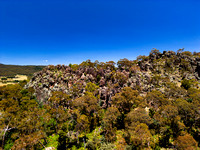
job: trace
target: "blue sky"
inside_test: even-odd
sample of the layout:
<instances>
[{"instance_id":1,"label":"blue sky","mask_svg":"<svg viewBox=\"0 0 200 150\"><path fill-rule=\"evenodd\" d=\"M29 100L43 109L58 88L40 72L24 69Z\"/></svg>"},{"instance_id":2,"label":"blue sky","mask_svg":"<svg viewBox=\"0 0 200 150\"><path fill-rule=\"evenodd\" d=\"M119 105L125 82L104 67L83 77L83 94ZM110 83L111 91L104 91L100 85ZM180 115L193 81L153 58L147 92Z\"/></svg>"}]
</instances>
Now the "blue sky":
<instances>
[{"instance_id":1,"label":"blue sky","mask_svg":"<svg viewBox=\"0 0 200 150\"><path fill-rule=\"evenodd\" d=\"M8 64L29 65L38 65L80 63L88 59L94 60L105 61L113 60L117 61L122 58L127 58L131 60L135 59L139 55L148 55L152 48L156 48L161 51L166 50L176 50L180 48L185 48L185 50L200 52L200 13L199 9L200 5L200 0L0 0L0 63Z\"/></svg>"}]
</instances>

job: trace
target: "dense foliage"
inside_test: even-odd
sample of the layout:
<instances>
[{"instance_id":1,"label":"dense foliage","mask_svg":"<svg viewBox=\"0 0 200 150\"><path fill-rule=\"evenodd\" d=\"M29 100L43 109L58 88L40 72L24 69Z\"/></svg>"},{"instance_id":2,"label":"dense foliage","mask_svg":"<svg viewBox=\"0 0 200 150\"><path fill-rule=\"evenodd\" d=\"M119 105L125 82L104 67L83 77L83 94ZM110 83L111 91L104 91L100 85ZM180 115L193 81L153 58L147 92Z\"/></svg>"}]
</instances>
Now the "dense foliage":
<instances>
[{"instance_id":1,"label":"dense foliage","mask_svg":"<svg viewBox=\"0 0 200 150\"><path fill-rule=\"evenodd\" d=\"M111 89L112 86L120 90L106 99L106 105L102 104L102 91L101 76L95 79L95 82L88 81L83 84L72 84L70 87L66 86L69 91L56 90L52 91L49 97L45 98L47 101L41 101L37 99L35 90L38 87L28 87L26 81L17 84L0 87L0 140L1 148L6 150L13 149L46 149L51 147L53 149L84 149L93 150L97 149L102 150L118 149L116 150L147 149L176 148L181 150L189 149L197 149L200 145L200 92L198 79L192 79L182 78L180 86L168 79L160 78L158 71L154 77L149 79L149 82L154 82L155 88L145 93L141 87L136 86L133 88L129 85L124 83L130 78L120 72L111 74L109 77L110 83L107 81L106 86ZM151 57L151 52L149 56L140 56L137 61L130 61L124 58L117 63L118 67L116 67L113 61L107 62L103 67L110 67L113 72L119 70L128 70L131 74L135 74L140 68L138 65L150 59L146 57ZM86 67L90 66L102 70L102 64L86 61L79 65L70 65L70 69L76 70L80 67ZM62 73L58 74L57 68L49 65L49 69L62 79ZM184 74L190 67L184 67L180 69ZM196 54L187 53L183 55L192 55L192 57L200 57ZM116 79L118 84L112 84ZM155 49L152 53L159 53ZM51 87L53 89L53 83L49 83ZM41 88L45 88L41 82ZM176 69L170 67L167 69ZM162 80L162 86L159 85ZM163 89L163 83L166 88ZM154 62L153 65L159 62Z\"/></svg>"}]
</instances>

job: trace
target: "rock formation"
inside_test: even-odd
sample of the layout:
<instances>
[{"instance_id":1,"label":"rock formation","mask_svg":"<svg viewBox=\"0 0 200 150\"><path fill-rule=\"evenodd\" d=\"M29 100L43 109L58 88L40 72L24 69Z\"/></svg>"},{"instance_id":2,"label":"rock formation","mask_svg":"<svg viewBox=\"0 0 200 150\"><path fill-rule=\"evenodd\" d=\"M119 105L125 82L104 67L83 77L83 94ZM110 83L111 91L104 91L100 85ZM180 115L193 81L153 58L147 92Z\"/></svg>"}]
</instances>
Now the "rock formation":
<instances>
[{"instance_id":1,"label":"rock formation","mask_svg":"<svg viewBox=\"0 0 200 150\"><path fill-rule=\"evenodd\" d=\"M62 91L67 94L72 96L73 99L84 95L87 83L91 82L99 86L98 90L99 98L101 102L102 107L107 107L111 101L111 97L116 93L120 92L123 87L130 87L133 89L140 91L141 95L144 95L148 92L156 89L162 92L167 88L166 83L173 83L177 85L177 86L181 86L183 79L191 81L195 83L197 89L200 85L200 58L199 53L181 52L165 51L161 53L157 50L152 50L149 56L140 56L135 60L131 61L126 59L122 59L117 62L118 67L115 66L114 63L106 62L107 63L92 62L88 60L84 62L79 65L71 65L67 66L63 65L58 65L56 66L50 65L45 68L41 71L37 73L35 73L33 77L30 81L26 86L26 88L33 87L35 90L35 94L37 98L40 102L45 102L51 95L52 91Z\"/></svg>"}]
</instances>

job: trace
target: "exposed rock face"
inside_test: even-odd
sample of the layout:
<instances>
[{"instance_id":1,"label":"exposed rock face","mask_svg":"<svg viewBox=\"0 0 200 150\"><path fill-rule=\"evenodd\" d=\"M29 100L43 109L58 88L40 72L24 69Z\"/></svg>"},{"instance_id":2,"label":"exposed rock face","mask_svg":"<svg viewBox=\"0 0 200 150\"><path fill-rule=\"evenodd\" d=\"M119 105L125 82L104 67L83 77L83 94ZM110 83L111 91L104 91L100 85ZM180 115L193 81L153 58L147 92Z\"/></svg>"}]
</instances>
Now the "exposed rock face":
<instances>
[{"instance_id":1,"label":"exposed rock face","mask_svg":"<svg viewBox=\"0 0 200 150\"><path fill-rule=\"evenodd\" d=\"M41 71L35 74L26 87L32 87L35 89L37 98L40 102L45 102L51 95L52 91L62 91L70 95L74 98L84 95L85 89L88 82L91 82L99 85L99 94L102 105L102 107L107 107L109 104L112 96L116 93L120 92L122 88L128 86L134 89L138 90L143 94L156 89L162 92L166 87L165 83L170 82L174 83L180 87L182 79L194 80L199 83L200 81L200 57L195 55L189 55L186 53L176 53L172 51L165 51L162 53L154 51L144 58L133 61L128 61L126 60L117 66L120 66L117 68L109 64L99 63L93 63L89 61L84 62L79 65L75 65L67 66L61 65L53 66L51 65L45 68Z\"/></svg>"}]
</instances>

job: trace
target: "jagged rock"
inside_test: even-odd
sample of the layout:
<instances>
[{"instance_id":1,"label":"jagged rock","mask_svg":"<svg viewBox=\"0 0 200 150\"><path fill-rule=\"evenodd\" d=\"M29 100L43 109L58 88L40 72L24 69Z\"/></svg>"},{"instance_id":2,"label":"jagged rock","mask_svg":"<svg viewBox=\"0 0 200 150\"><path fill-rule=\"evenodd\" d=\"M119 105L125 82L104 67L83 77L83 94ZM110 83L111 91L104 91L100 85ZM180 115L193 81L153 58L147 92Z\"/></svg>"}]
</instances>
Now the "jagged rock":
<instances>
[{"instance_id":1,"label":"jagged rock","mask_svg":"<svg viewBox=\"0 0 200 150\"><path fill-rule=\"evenodd\" d=\"M155 89L163 92L164 88L163 83L168 82L172 82L178 85L181 85L181 82L184 78L189 80L191 79L195 80L199 82L200 78L200 58L196 56L190 56L180 53L176 53L172 51L165 51L162 53L150 53L149 58L137 62L134 66L138 71L133 71L128 67L122 66L113 70L112 67L100 67L82 66L80 65L77 69L73 69L68 66L61 65L53 66L52 65L48 66L41 71L37 73L35 73L33 77L30 81L26 86L26 88L33 87L36 91L35 95L40 102L45 102L51 95L52 91L62 91L70 95L72 93L71 91L76 84L81 84L82 86L80 90L79 96L84 95L86 86L89 81L98 85L99 85L99 89L100 99L102 102L102 107L108 107L112 96L121 91L122 88L129 86L134 89L140 88L140 92L144 94Z\"/></svg>"},{"instance_id":2,"label":"jagged rock","mask_svg":"<svg viewBox=\"0 0 200 150\"><path fill-rule=\"evenodd\" d=\"M99 82L100 87L101 86L104 86L105 85L105 81L104 77L102 77Z\"/></svg>"},{"instance_id":3,"label":"jagged rock","mask_svg":"<svg viewBox=\"0 0 200 150\"><path fill-rule=\"evenodd\" d=\"M85 76L83 72L81 78L83 81L85 78Z\"/></svg>"}]
</instances>

